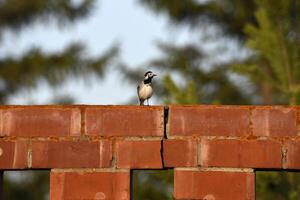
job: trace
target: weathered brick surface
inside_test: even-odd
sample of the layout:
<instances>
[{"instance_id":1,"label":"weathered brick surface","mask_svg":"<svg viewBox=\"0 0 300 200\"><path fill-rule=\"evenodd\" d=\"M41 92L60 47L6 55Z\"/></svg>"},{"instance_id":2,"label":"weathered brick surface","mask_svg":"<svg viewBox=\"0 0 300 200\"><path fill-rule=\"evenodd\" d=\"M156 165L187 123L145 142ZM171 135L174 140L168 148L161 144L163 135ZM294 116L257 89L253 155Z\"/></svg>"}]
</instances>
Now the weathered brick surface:
<instances>
[{"instance_id":1,"label":"weathered brick surface","mask_svg":"<svg viewBox=\"0 0 300 200\"><path fill-rule=\"evenodd\" d=\"M103 140L94 142L84 141L32 141L32 167L35 168L88 168L103 168L111 166L112 154L112 146L111 141L107 140Z\"/></svg>"},{"instance_id":2,"label":"weathered brick surface","mask_svg":"<svg viewBox=\"0 0 300 200\"><path fill-rule=\"evenodd\" d=\"M50 200L100 200L104 199L111 200L129 200L130 190L130 177L129 172L96 172L90 173L80 172L67 172L65 173L51 172L50 185Z\"/></svg>"},{"instance_id":3,"label":"weathered brick surface","mask_svg":"<svg viewBox=\"0 0 300 200\"><path fill-rule=\"evenodd\" d=\"M198 171L183 171L175 170L174 175L174 196L176 200L198 199L209 200L227 199L242 200L255 200L255 177L254 173L238 172L224 172L208 171L204 172Z\"/></svg>"},{"instance_id":4,"label":"weathered brick surface","mask_svg":"<svg viewBox=\"0 0 300 200\"><path fill-rule=\"evenodd\" d=\"M164 115L164 108L160 106L81 106L0 106L0 169L4 170L33 169L47 169L60 168L51 172L51 200L69 199L76 200L99 199L125 200L129 199L130 181L130 169L159 169L176 167L174 176L174 199L187 200L196 199L201 200L224 199L251 200L255 198L254 189L254 173L239 168L266 169L300 169L300 142L299 138L300 118L300 107L294 106L207 106L203 105L195 106L170 106L168 117ZM166 129L168 139L163 137Z\"/></svg>"},{"instance_id":5,"label":"weathered brick surface","mask_svg":"<svg viewBox=\"0 0 300 200\"><path fill-rule=\"evenodd\" d=\"M200 143L199 148L201 148L199 158L199 164L206 167L232 167L237 168L241 167L254 168L281 168L282 166L281 159L282 161L281 147L281 143L269 140L244 140L222 139L214 139L210 140L202 139Z\"/></svg>"},{"instance_id":6,"label":"weathered brick surface","mask_svg":"<svg viewBox=\"0 0 300 200\"><path fill-rule=\"evenodd\" d=\"M8 141L0 140L0 169L22 169L27 168L28 145L28 141Z\"/></svg>"},{"instance_id":7,"label":"weathered brick surface","mask_svg":"<svg viewBox=\"0 0 300 200\"><path fill-rule=\"evenodd\" d=\"M287 151L286 157L286 161L285 166L289 169L300 169L300 141L298 140L289 140L285 142L285 147Z\"/></svg>"},{"instance_id":8,"label":"weathered brick surface","mask_svg":"<svg viewBox=\"0 0 300 200\"><path fill-rule=\"evenodd\" d=\"M248 107L232 106L169 106L169 134L172 136L242 136L250 134L250 126L249 128L250 120L250 111Z\"/></svg>"},{"instance_id":9,"label":"weathered brick surface","mask_svg":"<svg viewBox=\"0 0 300 200\"><path fill-rule=\"evenodd\" d=\"M253 111L252 116L253 130L253 134L257 136L296 136L297 134L297 124L296 120L297 116L297 111L295 107L268 107L262 106L264 107L256 107Z\"/></svg>"},{"instance_id":10,"label":"weathered brick surface","mask_svg":"<svg viewBox=\"0 0 300 200\"><path fill-rule=\"evenodd\" d=\"M41 107L37 106L21 106L19 107L14 107L0 110L0 122L1 124L0 129L0 136L20 136L24 137L29 136L76 136L80 135L81 120L80 115L80 110L76 108L69 108L57 107L45 106Z\"/></svg>"},{"instance_id":11,"label":"weathered brick surface","mask_svg":"<svg viewBox=\"0 0 300 200\"><path fill-rule=\"evenodd\" d=\"M151 168L162 168L161 152L161 141L117 141L116 144L116 163L118 168L146 168L144 169Z\"/></svg>"},{"instance_id":12,"label":"weathered brick surface","mask_svg":"<svg viewBox=\"0 0 300 200\"><path fill-rule=\"evenodd\" d=\"M87 135L114 136L163 136L164 127L163 108L162 106L150 106L152 107L142 106L99 106L95 107L88 107L85 112L86 125L85 129Z\"/></svg>"},{"instance_id":13,"label":"weathered brick surface","mask_svg":"<svg viewBox=\"0 0 300 200\"><path fill-rule=\"evenodd\" d=\"M167 167L192 167L197 166L197 141L195 140L189 139L191 140L164 140L163 143L163 150L164 166Z\"/></svg>"}]
</instances>

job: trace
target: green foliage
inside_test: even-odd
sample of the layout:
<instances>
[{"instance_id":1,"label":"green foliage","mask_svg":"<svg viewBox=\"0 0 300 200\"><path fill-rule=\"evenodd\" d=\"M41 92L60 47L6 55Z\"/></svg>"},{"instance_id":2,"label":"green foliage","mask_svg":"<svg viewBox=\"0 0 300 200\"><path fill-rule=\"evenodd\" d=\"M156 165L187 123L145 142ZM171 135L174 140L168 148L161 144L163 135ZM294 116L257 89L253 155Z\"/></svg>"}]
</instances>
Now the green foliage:
<instances>
[{"instance_id":1,"label":"green foliage","mask_svg":"<svg viewBox=\"0 0 300 200\"><path fill-rule=\"evenodd\" d=\"M190 27L195 28L202 26L204 22L211 24L217 25L218 27L222 28L224 32L230 36L236 37L242 40L245 36L244 32L242 31L245 24L251 22L251 23L255 21L254 19L253 10L255 10L255 5L254 0L207 0L203 1L195 0L140 0L141 3L149 8L155 12L160 13L166 14L173 23L183 25L190 25Z\"/></svg>"},{"instance_id":2,"label":"green foliage","mask_svg":"<svg viewBox=\"0 0 300 200\"><path fill-rule=\"evenodd\" d=\"M9 172L4 172L3 191L3 195L4 193L3 199L12 200L44 200L49 199L48 194L49 196L49 182L50 182L49 178L50 176L49 171L20 171L16 172L12 171L7 171ZM9 175L15 177L13 178L9 178Z\"/></svg>"},{"instance_id":3,"label":"green foliage","mask_svg":"<svg viewBox=\"0 0 300 200\"><path fill-rule=\"evenodd\" d=\"M83 0L80 2L75 4L72 0L47 0L49 1L41 0L25 0L27 1L19 0L1 0L0 5L0 34L7 29L19 30L38 20L43 21L47 20L54 19L60 23L74 22L76 20L83 18L89 14L93 6L93 0Z\"/></svg>"},{"instance_id":4,"label":"green foliage","mask_svg":"<svg viewBox=\"0 0 300 200\"><path fill-rule=\"evenodd\" d=\"M255 14L258 24L259 25L249 24L245 25L245 32L248 37L246 45L255 51L255 55L250 58L248 62L237 65L238 72L242 73L257 81L266 80L273 90L278 91L282 94L287 97L287 101L291 104L300 104L300 42L299 38L300 30L300 23L293 23L296 19L291 11L293 12L300 11L300 3L294 4L292 0L282 1L278 1L278 3L273 3L266 0L262 1L258 1L258 9ZM259 78L255 77L257 74Z\"/></svg>"},{"instance_id":5,"label":"green foliage","mask_svg":"<svg viewBox=\"0 0 300 200\"><path fill-rule=\"evenodd\" d=\"M134 170L133 173L133 199L150 200L171 200L173 191L172 192L173 186L173 170Z\"/></svg>"},{"instance_id":6,"label":"green foliage","mask_svg":"<svg viewBox=\"0 0 300 200\"><path fill-rule=\"evenodd\" d=\"M300 199L300 184L299 186L300 178L300 174L297 172L256 172L256 199L259 200L274 200L272 199L281 200L296 200Z\"/></svg>"},{"instance_id":7,"label":"green foliage","mask_svg":"<svg viewBox=\"0 0 300 200\"><path fill-rule=\"evenodd\" d=\"M165 102L168 104L174 104L178 102L179 102L182 104L195 104L198 102L198 98L196 94L197 94L196 87L195 83L191 81L183 88L179 88L174 82L172 78L168 75L164 77L163 83L166 89L166 97Z\"/></svg>"}]
</instances>

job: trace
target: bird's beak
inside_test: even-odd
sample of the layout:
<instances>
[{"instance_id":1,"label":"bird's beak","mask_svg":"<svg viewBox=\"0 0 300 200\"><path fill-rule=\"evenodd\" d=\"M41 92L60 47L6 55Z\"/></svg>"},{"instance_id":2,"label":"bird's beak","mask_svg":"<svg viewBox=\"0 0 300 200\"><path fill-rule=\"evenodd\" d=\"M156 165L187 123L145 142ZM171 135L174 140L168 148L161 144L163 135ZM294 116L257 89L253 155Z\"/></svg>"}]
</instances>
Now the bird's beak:
<instances>
[{"instance_id":1,"label":"bird's beak","mask_svg":"<svg viewBox=\"0 0 300 200\"><path fill-rule=\"evenodd\" d=\"M157 74L153 74L153 76L157 76Z\"/></svg>"}]
</instances>

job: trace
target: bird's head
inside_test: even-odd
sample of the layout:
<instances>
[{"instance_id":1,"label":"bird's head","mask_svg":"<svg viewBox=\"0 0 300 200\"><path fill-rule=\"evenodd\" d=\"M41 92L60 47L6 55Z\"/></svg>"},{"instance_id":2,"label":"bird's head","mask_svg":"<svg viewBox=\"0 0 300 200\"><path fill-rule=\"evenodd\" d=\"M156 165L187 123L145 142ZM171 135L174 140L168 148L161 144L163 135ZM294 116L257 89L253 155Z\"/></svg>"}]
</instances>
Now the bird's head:
<instances>
[{"instance_id":1,"label":"bird's head","mask_svg":"<svg viewBox=\"0 0 300 200\"><path fill-rule=\"evenodd\" d=\"M153 77L158 76L151 71L147 71L144 76L144 80L149 80L150 78L150 81Z\"/></svg>"}]
</instances>

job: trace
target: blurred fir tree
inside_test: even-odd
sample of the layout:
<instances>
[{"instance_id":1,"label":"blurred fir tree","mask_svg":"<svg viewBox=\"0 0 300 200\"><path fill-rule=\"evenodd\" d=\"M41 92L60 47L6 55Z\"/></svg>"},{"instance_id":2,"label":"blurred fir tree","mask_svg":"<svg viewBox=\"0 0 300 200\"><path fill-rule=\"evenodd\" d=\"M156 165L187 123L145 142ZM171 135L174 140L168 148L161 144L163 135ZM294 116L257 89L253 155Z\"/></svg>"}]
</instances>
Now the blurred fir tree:
<instances>
[{"instance_id":1,"label":"blurred fir tree","mask_svg":"<svg viewBox=\"0 0 300 200\"><path fill-rule=\"evenodd\" d=\"M270 90L274 91L275 96L272 96L273 99L279 98L282 103L288 103L294 105L300 103L300 13L300 5L299 1L288 0L286 1L279 1L275 3L267 0L257 1L258 10L254 13L258 24L246 24L244 29L247 36L246 44L250 49L254 50L253 55L245 62L236 65L235 70L240 73L249 77L254 82L258 82L265 81L268 85Z\"/></svg>"},{"instance_id":2,"label":"blurred fir tree","mask_svg":"<svg viewBox=\"0 0 300 200\"><path fill-rule=\"evenodd\" d=\"M300 43L300 2L296 0L273 1L267 0L251 0L247 1L237 0L207 0L203 1L195 0L139 0L145 7L157 13L166 15L172 24L188 27L194 30L204 26L212 26L220 30L219 37L224 37L234 41L241 46L249 49L250 53L246 58L237 60L233 58L230 62L214 65L208 70L203 69L203 53L197 42L184 46L175 46L171 44L158 44L159 49L164 53L162 57L150 61L143 66L155 67L170 73L163 77L162 84L156 85L158 96L163 98L165 103L178 103L193 104L197 103L228 104L299 104L300 98ZM256 178L256 184L257 199L261 200L286 199L293 200L300 199L300 174L290 172L258 172ZM234 72L249 80L251 84L249 88L239 84L235 84L230 77ZM128 75L134 80L144 69L138 71L128 70ZM134 180L137 184L141 184L142 176L136 176ZM149 182L155 174L145 175ZM142 194L135 199L142 199Z\"/></svg>"},{"instance_id":3,"label":"blurred fir tree","mask_svg":"<svg viewBox=\"0 0 300 200\"><path fill-rule=\"evenodd\" d=\"M84 44L76 43L72 43L62 51L54 53L45 53L38 48L32 48L19 57L7 56L0 55L0 103L6 103L8 97L23 89L36 87L41 81L45 81L53 86L58 85L72 77L88 78L91 75L98 77L103 76L106 66L114 59L118 52L118 48L115 44L107 50L104 54L94 57L90 57L86 54ZM2 0L0 3L0 46L3 39L4 32L11 32L16 33L26 28L35 23L44 23L55 22L60 26L71 25L79 20L87 17L91 12L94 4L94 0L83 0L79 1L63 0L53 0L49 1L41 0Z\"/></svg>"},{"instance_id":4,"label":"blurred fir tree","mask_svg":"<svg viewBox=\"0 0 300 200\"><path fill-rule=\"evenodd\" d=\"M70 79L75 77L80 78L87 78L91 76L101 78L103 77L106 67L113 62L118 53L118 47L114 44L102 55L92 57L87 55L84 44L75 42L71 44L60 52L50 53L46 53L38 48L34 48L30 49L22 55L17 57L0 55L0 103L5 104L10 96L22 90L37 87L40 82L44 81L53 86L57 86ZM0 46L5 38L3 33L14 33L16 38L18 33L36 23L55 23L59 26L71 25L80 20L89 16L93 9L94 5L94 0L82 0L78 1L68 0L4 0L0 0ZM50 199L47 195L49 192L49 172L41 171L43 172L23 172L28 180L13 180L4 174L4 186L3 191L4 195L4 199L15 200L35 200ZM66 96L54 101L57 103L68 103L72 102L72 98ZM19 177L23 176L19 172Z\"/></svg>"}]
</instances>

